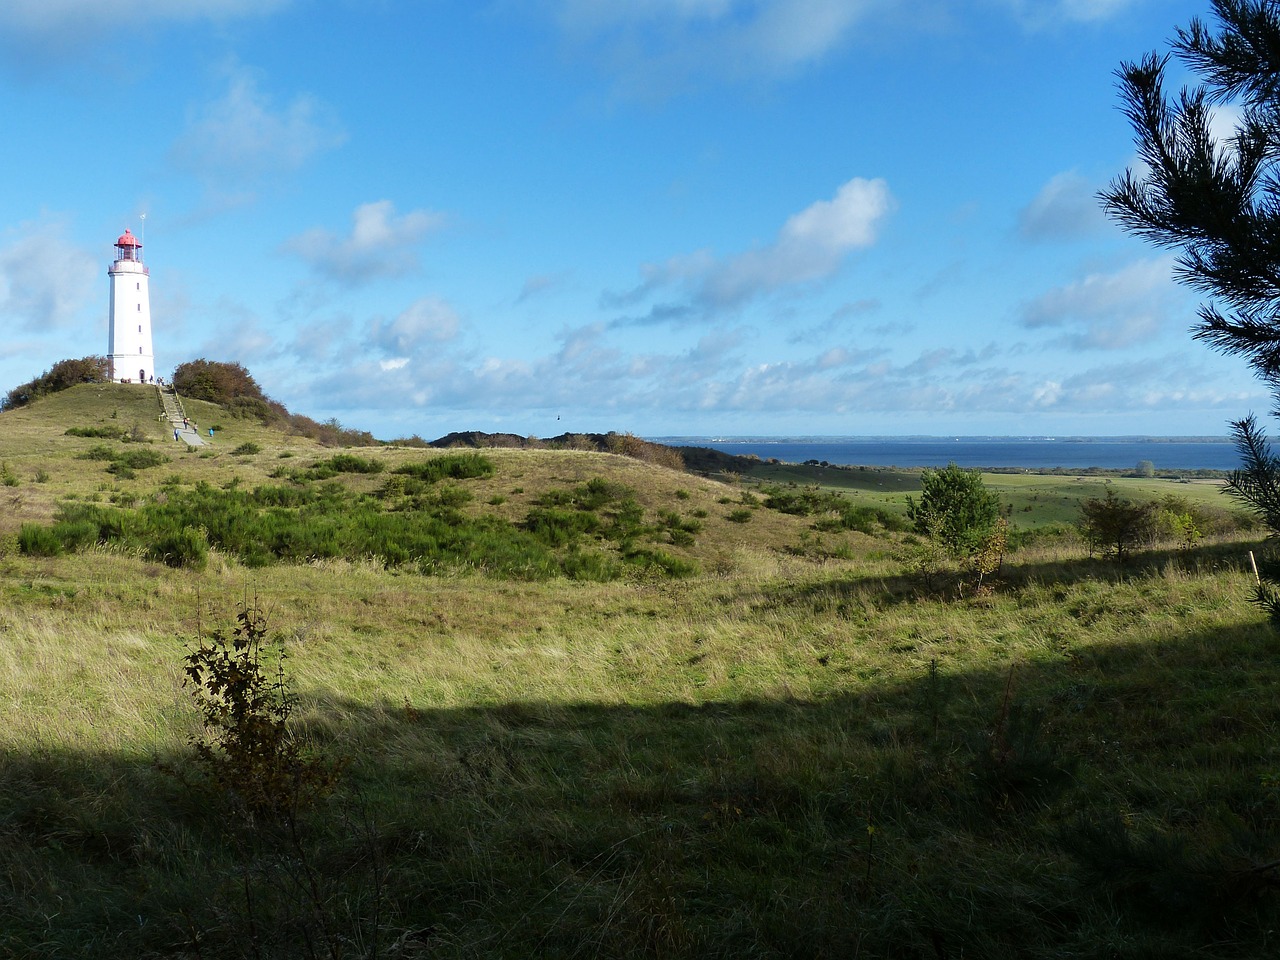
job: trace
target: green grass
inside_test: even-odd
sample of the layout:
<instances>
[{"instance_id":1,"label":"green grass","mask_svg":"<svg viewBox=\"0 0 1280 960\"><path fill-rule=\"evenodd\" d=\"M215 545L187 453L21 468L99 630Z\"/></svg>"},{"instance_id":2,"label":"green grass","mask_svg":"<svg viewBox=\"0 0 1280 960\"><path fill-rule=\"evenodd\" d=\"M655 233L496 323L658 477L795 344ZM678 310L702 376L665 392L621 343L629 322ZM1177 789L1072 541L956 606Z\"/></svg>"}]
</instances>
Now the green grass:
<instances>
[{"instance_id":1,"label":"green grass","mask_svg":"<svg viewBox=\"0 0 1280 960\"><path fill-rule=\"evenodd\" d=\"M308 956L471 957L1271 957L1279 917L1272 865L1280 856L1280 641L1249 602L1248 539L1225 533L1187 552L1163 544L1123 566L1088 558L1072 539L1048 537L1008 555L994 590L973 597L932 590L904 563L905 533L814 530L819 514L782 514L755 485L726 486L609 455L564 451L481 451L491 470L424 480L403 467L453 455L406 448L359 451L385 468L296 483L267 475L283 463L304 473L335 454L267 431L228 439L262 445L256 462L184 455L121 484L80 455L98 442L2 415L7 463L24 479L40 457L50 480L16 487L15 517L0 533L0 956ZM698 567L685 578L638 567L622 579L524 581L447 568L432 575L366 558L321 557L254 568L216 544L200 569L172 566L123 540L40 557L18 553L18 530L46 530L67 501L104 511L114 495L144 512L207 494L237 502L259 490L295 490L269 509L305 510L309 497L418 512L443 497L467 521L520 525L554 514L566 556L610 528L639 549ZM188 746L199 719L181 673L190 638L225 624L247 597L267 610L300 701L295 716L314 749L344 762L337 791L289 823L251 822L201 780ZM1016 477L1036 511L1071 479Z\"/></svg>"}]
</instances>

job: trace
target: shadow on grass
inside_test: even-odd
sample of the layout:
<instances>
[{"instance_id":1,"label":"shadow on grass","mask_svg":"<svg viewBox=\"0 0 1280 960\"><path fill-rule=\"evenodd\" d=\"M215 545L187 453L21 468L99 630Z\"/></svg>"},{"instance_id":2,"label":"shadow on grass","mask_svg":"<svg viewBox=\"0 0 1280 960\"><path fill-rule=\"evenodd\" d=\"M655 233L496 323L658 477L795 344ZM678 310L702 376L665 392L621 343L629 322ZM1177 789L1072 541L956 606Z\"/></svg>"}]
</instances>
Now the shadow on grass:
<instances>
[{"instance_id":1,"label":"shadow on grass","mask_svg":"<svg viewBox=\"0 0 1280 960\"><path fill-rule=\"evenodd\" d=\"M1230 542L1185 550L1167 549L1142 551L1123 562L1101 557L1085 557L1022 563L1016 554L1008 556L998 572L988 578L988 584L1002 595L1043 584L1053 584L1064 596L1071 585L1086 581L1114 584L1159 575L1170 569L1184 571L1193 575L1226 570L1245 571L1249 569L1249 552L1264 550L1265 542ZM827 577L769 587L763 592L760 604L766 608L801 605L822 611L839 609L852 601L873 601L880 606L932 599L963 596L966 589L972 591L972 576L947 570L928 577L916 572L903 572L890 575Z\"/></svg>"},{"instance_id":2,"label":"shadow on grass","mask_svg":"<svg viewBox=\"0 0 1280 960\"><path fill-rule=\"evenodd\" d=\"M308 693L306 723L319 749L350 761L339 792L290 822L254 822L197 783L183 758L46 750L0 758L0 956L351 957L1253 957L1271 956L1276 923L1277 731L1280 727L1280 640L1254 627L1164 639L1092 650L1068 661L920 676L907 683L868 685L828 699L622 705L513 703L439 711L424 703L360 703L333 692Z\"/></svg>"}]
</instances>

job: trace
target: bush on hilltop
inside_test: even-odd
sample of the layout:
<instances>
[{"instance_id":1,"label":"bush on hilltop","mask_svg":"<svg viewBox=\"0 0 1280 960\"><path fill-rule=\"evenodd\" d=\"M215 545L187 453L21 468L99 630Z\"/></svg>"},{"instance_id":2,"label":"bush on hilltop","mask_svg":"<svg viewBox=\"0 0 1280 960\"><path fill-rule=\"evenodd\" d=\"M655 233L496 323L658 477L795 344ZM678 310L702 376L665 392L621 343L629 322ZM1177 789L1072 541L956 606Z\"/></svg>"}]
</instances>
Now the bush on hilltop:
<instances>
[{"instance_id":1,"label":"bush on hilltop","mask_svg":"<svg viewBox=\"0 0 1280 960\"><path fill-rule=\"evenodd\" d=\"M24 406L43 396L63 390L82 383L108 383L108 362L105 357L92 355L79 359L66 359L56 362L50 369L31 381L20 385L10 390L0 403L0 410L9 410Z\"/></svg>"},{"instance_id":2,"label":"bush on hilltop","mask_svg":"<svg viewBox=\"0 0 1280 960\"><path fill-rule=\"evenodd\" d=\"M283 428L296 435L313 439L327 446L370 446L379 443L369 432L344 428L335 418L321 423L302 415L290 413L284 405L267 396L247 369L241 364L200 359L180 364L174 371L172 381L174 388L183 396L218 404L238 418L256 419L265 425Z\"/></svg>"}]
</instances>

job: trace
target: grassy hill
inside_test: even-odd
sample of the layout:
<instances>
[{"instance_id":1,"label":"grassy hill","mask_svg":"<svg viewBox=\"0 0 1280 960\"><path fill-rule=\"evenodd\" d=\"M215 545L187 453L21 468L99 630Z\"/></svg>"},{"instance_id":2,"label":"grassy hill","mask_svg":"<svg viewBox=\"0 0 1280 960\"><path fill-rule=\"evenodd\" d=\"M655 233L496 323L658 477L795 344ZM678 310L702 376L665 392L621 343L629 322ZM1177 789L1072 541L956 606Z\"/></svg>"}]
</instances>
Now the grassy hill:
<instances>
[{"instance_id":1,"label":"grassy hill","mask_svg":"<svg viewBox=\"0 0 1280 960\"><path fill-rule=\"evenodd\" d=\"M136 386L79 387L0 416L0 504L0 956L361 957L1270 957L1274 950L1280 798L1280 642L1249 602L1248 535L1225 533L1192 550L1151 549L1124 566L1090 557L1071 536L1046 536L1009 555L993 590L957 593L954 572L925 569L909 534L885 529L818 531L815 519L769 509L771 484L845 489L868 505L900 511L911 472L747 473L730 484L596 451L480 449L489 473L420 480L457 451L383 447L341 453L191 404L200 427L218 425L212 446L187 453L158 422L155 396ZM340 771L332 794L279 819L254 814L202 779L189 742L204 731L182 669L195 637L227 628L244 602L262 609L287 658L299 733ZM563 566L516 573L438 552L432 562L391 562L385 553L292 556L291 546L344 542L341 519L388 523L429 516L551 556ZM193 502L204 510L202 535L218 535L228 503L243 511L242 541L226 533L197 568L148 553L146 526ZM1072 516L1069 500L1101 479L992 477L1026 529L1050 530ZM47 556L21 552L24 530L51 528L75 511L109 515L111 537ZM1128 490L1216 500L1209 486L1113 480ZM565 558L592 555L612 565L609 577L586 576ZM136 449L169 458L154 466L108 471ZM548 510L570 514L583 528L546 527ZM276 537L254 554L239 544L270 529ZM65 434L119 427L126 440Z\"/></svg>"}]
</instances>

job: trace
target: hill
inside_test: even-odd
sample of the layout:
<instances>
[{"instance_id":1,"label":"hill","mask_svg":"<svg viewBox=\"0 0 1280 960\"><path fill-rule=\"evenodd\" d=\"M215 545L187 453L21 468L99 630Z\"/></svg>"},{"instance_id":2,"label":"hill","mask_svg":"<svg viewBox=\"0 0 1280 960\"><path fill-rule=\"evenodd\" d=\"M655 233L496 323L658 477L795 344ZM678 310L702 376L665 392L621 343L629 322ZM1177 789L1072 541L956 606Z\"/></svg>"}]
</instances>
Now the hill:
<instances>
[{"instance_id":1,"label":"hill","mask_svg":"<svg viewBox=\"0 0 1280 960\"><path fill-rule=\"evenodd\" d=\"M902 498L911 476L840 471L818 488L799 475L721 482L598 450L380 447L339 451L201 406L188 410L215 441L189 453L166 437L143 390L108 385L73 389L0 416L0 462L7 464L0 560L0 956L780 957L1270 957L1276 921L1280 642L1249 603L1248 536L1225 534L1186 551L1160 544L1124 566L1094 558L1066 534L1027 544L1007 557L994 588L957 591L962 571L931 564L914 537L866 514L865 530L840 527L824 493L855 479L868 497ZM249 810L248 790L210 784L190 744L205 735L186 669L198 638L230 637L244 603L267 614L267 632L285 651L295 733L337 772L331 792L275 816ZM148 536L165 517L208 546L201 565L153 548ZM393 531L378 551L325 552L355 530ZM91 534L44 553L20 549L58 526ZM428 531L438 550L397 560L395 550ZM820 514L782 513L788 491L824 505ZM465 546L502 543L480 559Z\"/></svg>"}]
</instances>

